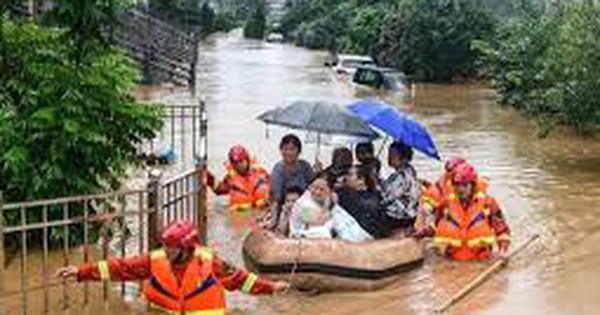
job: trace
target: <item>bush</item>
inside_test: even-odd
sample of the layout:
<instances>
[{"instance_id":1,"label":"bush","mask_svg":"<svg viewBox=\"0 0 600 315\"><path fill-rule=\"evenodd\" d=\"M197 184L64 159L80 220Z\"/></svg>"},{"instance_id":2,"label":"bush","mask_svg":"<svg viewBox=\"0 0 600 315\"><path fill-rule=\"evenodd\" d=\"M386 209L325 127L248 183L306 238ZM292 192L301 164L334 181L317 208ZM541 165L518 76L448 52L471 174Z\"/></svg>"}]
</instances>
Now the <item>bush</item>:
<instances>
[{"instance_id":1,"label":"bush","mask_svg":"<svg viewBox=\"0 0 600 315\"><path fill-rule=\"evenodd\" d=\"M456 77L469 77L475 74L475 64L477 53L470 49L472 41L479 39L490 39L494 35L496 23L494 16L486 9L479 6L468 0L447 1L443 0L409 0L402 4L398 11L391 15L383 24L383 28L377 48L377 58L382 64L398 68L417 81L449 81Z\"/></svg>"},{"instance_id":2,"label":"bush","mask_svg":"<svg viewBox=\"0 0 600 315\"><path fill-rule=\"evenodd\" d=\"M47 198L96 192L101 189L117 188L128 165L135 160L136 144L145 139L153 137L161 125L161 114L158 107L142 105L136 102L129 93L138 80L138 74L131 60L118 50L108 48L86 55L85 59L77 60L72 58L78 48L70 42L64 40L65 30L41 28L31 24L21 24L3 20L0 31L3 41L0 62L1 73L0 78L0 188L11 201Z\"/></svg>"},{"instance_id":3,"label":"bush","mask_svg":"<svg viewBox=\"0 0 600 315\"><path fill-rule=\"evenodd\" d=\"M540 126L544 136L556 124L568 124L576 126L582 131L594 129L600 124L600 9L597 5L583 4L574 4L558 11L537 11L524 8L519 20L503 29L497 41L476 43L476 48L484 53L482 63L486 64L494 87L498 92L502 103L521 109L542 123Z\"/></svg>"}]
</instances>

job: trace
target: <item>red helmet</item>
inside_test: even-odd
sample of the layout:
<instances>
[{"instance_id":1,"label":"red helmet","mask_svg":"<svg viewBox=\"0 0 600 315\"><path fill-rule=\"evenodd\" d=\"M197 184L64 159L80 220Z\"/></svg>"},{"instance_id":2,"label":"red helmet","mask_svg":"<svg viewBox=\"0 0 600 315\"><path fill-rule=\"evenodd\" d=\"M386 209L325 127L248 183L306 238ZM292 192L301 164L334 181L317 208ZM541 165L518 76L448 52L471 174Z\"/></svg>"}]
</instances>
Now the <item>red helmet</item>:
<instances>
[{"instance_id":1,"label":"red helmet","mask_svg":"<svg viewBox=\"0 0 600 315\"><path fill-rule=\"evenodd\" d=\"M250 161L250 156L248 152L243 146L239 145L234 145L230 150L228 155L230 163L234 163L246 160L246 161Z\"/></svg>"},{"instance_id":2,"label":"red helmet","mask_svg":"<svg viewBox=\"0 0 600 315\"><path fill-rule=\"evenodd\" d=\"M452 178L453 183L459 185L465 185L470 183L474 183L477 179L477 173L473 166L466 162L459 164L454 168Z\"/></svg>"},{"instance_id":3,"label":"red helmet","mask_svg":"<svg viewBox=\"0 0 600 315\"><path fill-rule=\"evenodd\" d=\"M462 158L454 158L450 160L449 160L445 163L444 168L446 172L450 172L454 170L455 168L461 164L466 163L466 160Z\"/></svg>"},{"instance_id":4,"label":"red helmet","mask_svg":"<svg viewBox=\"0 0 600 315\"><path fill-rule=\"evenodd\" d=\"M188 221L178 220L169 225L163 232L161 236L161 240L164 246L180 248L181 249L192 249L196 247L199 243L198 234L197 230L194 224Z\"/></svg>"}]
</instances>

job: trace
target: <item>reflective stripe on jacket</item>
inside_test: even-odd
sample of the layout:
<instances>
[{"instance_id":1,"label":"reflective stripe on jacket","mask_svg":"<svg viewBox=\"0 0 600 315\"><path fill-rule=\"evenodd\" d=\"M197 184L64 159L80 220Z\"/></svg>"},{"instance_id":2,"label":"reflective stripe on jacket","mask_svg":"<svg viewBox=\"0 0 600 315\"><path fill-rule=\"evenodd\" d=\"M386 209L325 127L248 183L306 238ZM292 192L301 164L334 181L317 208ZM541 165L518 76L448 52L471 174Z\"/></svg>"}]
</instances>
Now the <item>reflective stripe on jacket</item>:
<instances>
[{"instance_id":1,"label":"reflective stripe on jacket","mask_svg":"<svg viewBox=\"0 0 600 315\"><path fill-rule=\"evenodd\" d=\"M227 163L226 166L230 189L229 194L230 196L229 209L239 211L249 210L255 208L262 208L266 206L270 191L268 174L265 169L252 162L250 166L249 175L243 176L236 172L231 164Z\"/></svg>"},{"instance_id":2,"label":"reflective stripe on jacket","mask_svg":"<svg viewBox=\"0 0 600 315\"><path fill-rule=\"evenodd\" d=\"M144 283L143 292L152 307L159 309L169 314L218 315L224 315L226 308L225 290L216 278L212 269L213 254L209 248L197 247L187 266L183 279L179 284L172 271L170 263L164 250L158 250L151 253L151 278Z\"/></svg>"},{"instance_id":3,"label":"reflective stripe on jacket","mask_svg":"<svg viewBox=\"0 0 600 315\"><path fill-rule=\"evenodd\" d=\"M436 226L436 231L434 241L436 244L448 246L452 248L488 248L496 243L497 239L494 231L490 225L489 220L490 211L488 202L490 198L484 190L480 190L480 187L486 187L486 183L478 183L475 189L475 193L465 209L453 189L444 197L444 203L443 213Z\"/></svg>"}]
</instances>

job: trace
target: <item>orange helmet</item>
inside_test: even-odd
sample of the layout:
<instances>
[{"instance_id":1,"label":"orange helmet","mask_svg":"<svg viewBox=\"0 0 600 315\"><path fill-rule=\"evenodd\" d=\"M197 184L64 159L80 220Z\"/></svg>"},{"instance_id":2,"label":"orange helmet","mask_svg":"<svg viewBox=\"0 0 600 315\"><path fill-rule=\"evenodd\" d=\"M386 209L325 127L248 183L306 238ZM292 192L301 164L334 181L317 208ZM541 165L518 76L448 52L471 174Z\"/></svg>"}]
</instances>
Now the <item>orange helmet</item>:
<instances>
[{"instance_id":1,"label":"orange helmet","mask_svg":"<svg viewBox=\"0 0 600 315\"><path fill-rule=\"evenodd\" d=\"M236 163L244 160L248 161L250 160L250 156L247 150L243 146L239 145L234 145L230 150L228 156L230 162L232 163Z\"/></svg>"},{"instance_id":2,"label":"orange helmet","mask_svg":"<svg viewBox=\"0 0 600 315\"><path fill-rule=\"evenodd\" d=\"M456 165L453 171L452 180L454 184L459 185L465 185L470 183L474 183L477 179L477 173L473 166L466 162Z\"/></svg>"},{"instance_id":3,"label":"orange helmet","mask_svg":"<svg viewBox=\"0 0 600 315\"><path fill-rule=\"evenodd\" d=\"M198 234L197 230L195 226L192 222L182 220L178 220L170 224L163 232L161 236L161 240L164 246L180 248L181 249L192 249L196 247L199 243Z\"/></svg>"}]
</instances>

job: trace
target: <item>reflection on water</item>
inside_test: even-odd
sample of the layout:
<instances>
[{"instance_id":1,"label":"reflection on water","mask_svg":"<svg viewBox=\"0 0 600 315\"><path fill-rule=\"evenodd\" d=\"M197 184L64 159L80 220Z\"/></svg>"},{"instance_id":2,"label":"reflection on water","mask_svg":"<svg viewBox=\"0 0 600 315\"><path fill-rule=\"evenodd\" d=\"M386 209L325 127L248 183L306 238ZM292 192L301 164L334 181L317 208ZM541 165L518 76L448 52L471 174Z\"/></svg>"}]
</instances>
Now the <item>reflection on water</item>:
<instances>
[{"instance_id":1,"label":"reflection on water","mask_svg":"<svg viewBox=\"0 0 600 315\"><path fill-rule=\"evenodd\" d=\"M410 96L398 105L426 125L435 136L438 148L444 157L464 156L491 180L491 192L500 202L513 229L513 240L518 245L534 232L542 235L541 239L513 261L505 271L495 276L462 303L450 310L452 314L594 314L600 305L596 292L600 278L600 214L600 199L600 143L591 139L581 139L567 130L559 130L546 140L539 140L526 120L512 110L492 105L494 94L484 85L417 85L411 87ZM335 81L327 69L322 67L327 54L289 46L242 40L236 35L214 37L201 48L199 94L208 102L210 167L218 176L224 174L223 162L230 146L237 143L245 144L259 161L270 167L278 160L278 140L287 130L274 127L267 129L255 119L262 111L299 99L318 99L347 103L353 100L353 93L348 87ZM326 294L312 297L296 294L280 297L244 297L236 293L229 295L232 314L430 314L433 308L467 282L487 265L450 263L430 255L423 268L405 275L395 284L377 292ZM221 200L214 197L211 217L210 241L226 259L241 264L240 249L243 234L231 234ZM431 180L439 174L442 164L417 155L415 165L421 176ZM315 157L315 144L307 144L303 156L310 161ZM325 148L323 157L328 158L332 148ZM392 101L402 100L393 96ZM178 98L176 93L169 98Z\"/></svg>"}]
</instances>

